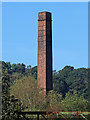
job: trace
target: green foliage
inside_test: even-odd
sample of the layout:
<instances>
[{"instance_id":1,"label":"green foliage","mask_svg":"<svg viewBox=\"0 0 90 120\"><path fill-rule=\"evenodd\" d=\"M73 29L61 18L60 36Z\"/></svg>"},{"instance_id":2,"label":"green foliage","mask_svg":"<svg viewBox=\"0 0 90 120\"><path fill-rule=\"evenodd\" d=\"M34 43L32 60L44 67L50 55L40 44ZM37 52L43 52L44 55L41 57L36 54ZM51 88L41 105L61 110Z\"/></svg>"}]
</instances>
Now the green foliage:
<instances>
[{"instance_id":1,"label":"green foliage","mask_svg":"<svg viewBox=\"0 0 90 120\"><path fill-rule=\"evenodd\" d=\"M37 82L33 77L29 76L30 77L25 77L21 79L16 81L16 82L11 88L11 95L15 95L15 97L21 100L23 105L27 107L25 108L31 111L40 110L44 111L42 110L47 110L49 111L54 109L54 111L57 110L59 111L63 109L61 108L65 109L61 106L62 95L57 93L58 92L52 91L54 90L49 91L47 96L45 97L44 93L38 88Z\"/></svg>"},{"instance_id":2,"label":"green foliage","mask_svg":"<svg viewBox=\"0 0 90 120\"><path fill-rule=\"evenodd\" d=\"M10 96L10 79L8 73L4 72L6 73L3 72L2 77L2 120L15 120L17 117L17 113L16 113L18 109L19 111L22 110L23 106L22 108L22 105L20 101L15 99L14 96Z\"/></svg>"},{"instance_id":3,"label":"green foliage","mask_svg":"<svg viewBox=\"0 0 90 120\"><path fill-rule=\"evenodd\" d=\"M84 98L88 99L88 91L87 93L88 87L88 70L86 68L74 69L74 68L70 66L67 66L65 67L61 70L58 72L54 73L54 81L53 79L54 85L54 90L60 92L58 93L62 93L63 97L65 97L65 94L69 91L73 93L75 91L77 91L78 95L81 96L82 96L83 94Z\"/></svg>"},{"instance_id":4,"label":"green foliage","mask_svg":"<svg viewBox=\"0 0 90 120\"><path fill-rule=\"evenodd\" d=\"M9 83L9 77L6 73L5 75L2 75L2 116L3 114L2 118L7 119L7 118L9 115L8 116L9 112L9 107L10 105L8 101L9 101L9 95L10 97L9 90L9 86L10 88Z\"/></svg>"},{"instance_id":5,"label":"green foliage","mask_svg":"<svg viewBox=\"0 0 90 120\"><path fill-rule=\"evenodd\" d=\"M32 68L31 69L31 65L27 66L26 70L26 74L27 76L31 75L32 76L36 79L37 79L37 66L36 66Z\"/></svg>"},{"instance_id":6,"label":"green foliage","mask_svg":"<svg viewBox=\"0 0 90 120\"><path fill-rule=\"evenodd\" d=\"M22 64L12 64L11 66L10 62L6 62L2 61L1 63L0 61L0 66L2 66L2 102L3 116L3 120L9 119L13 120L17 118L17 114L14 113L18 110L23 110L24 106L25 108L25 110L34 110L32 111L39 110L45 110L50 111L48 110L55 111L90 111L89 109L90 105L90 101L88 99L88 91L87 93L88 87L88 71L86 68L74 69L74 67L68 66L66 66L61 70L57 72L54 69L53 74L53 90L49 91L47 97L44 96L43 90L41 91L38 86L37 81L37 67L31 67L31 65L30 65L26 67L25 66L22 62ZM1 77L1 73L0 75ZM1 84L1 80L0 82Z\"/></svg>"},{"instance_id":7,"label":"green foliage","mask_svg":"<svg viewBox=\"0 0 90 120\"><path fill-rule=\"evenodd\" d=\"M38 110L39 108L39 110L43 108L44 102L44 96L40 94L39 88L38 87L37 82L33 77L29 76L29 77L26 76L21 79L16 81L16 82L11 88L11 95L15 95L15 97L21 100L24 106L30 110Z\"/></svg>"},{"instance_id":8,"label":"green foliage","mask_svg":"<svg viewBox=\"0 0 90 120\"><path fill-rule=\"evenodd\" d=\"M61 94L58 94L56 91L52 90L50 91L49 91L46 99L47 103L46 101L47 109L49 111L54 111L52 110L57 111L63 111L64 109L64 108L61 103L62 99L63 99Z\"/></svg>"},{"instance_id":9,"label":"green foliage","mask_svg":"<svg viewBox=\"0 0 90 120\"><path fill-rule=\"evenodd\" d=\"M22 64L18 63L20 64L12 64L12 72L24 73L25 71L25 66L22 62Z\"/></svg>"},{"instance_id":10,"label":"green foliage","mask_svg":"<svg viewBox=\"0 0 90 120\"><path fill-rule=\"evenodd\" d=\"M88 111L88 105L90 104L89 101L88 101L81 96L80 98L76 92L75 91L72 95L69 91L66 95L65 99L62 100L63 107L64 105L65 107L68 111Z\"/></svg>"},{"instance_id":11,"label":"green foliage","mask_svg":"<svg viewBox=\"0 0 90 120\"><path fill-rule=\"evenodd\" d=\"M54 90L58 92L58 93L62 93L63 97L65 97L66 92L68 92L69 87L65 81L65 80L57 76L56 76L53 82L55 83L53 83L54 85Z\"/></svg>"},{"instance_id":12,"label":"green foliage","mask_svg":"<svg viewBox=\"0 0 90 120\"><path fill-rule=\"evenodd\" d=\"M8 96L7 99L2 99L2 120L14 120L18 119L18 112L23 111L24 110L24 106L22 104L20 100L14 98L14 96ZM3 103L3 101L4 101L4 102Z\"/></svg>"}]
</instances>

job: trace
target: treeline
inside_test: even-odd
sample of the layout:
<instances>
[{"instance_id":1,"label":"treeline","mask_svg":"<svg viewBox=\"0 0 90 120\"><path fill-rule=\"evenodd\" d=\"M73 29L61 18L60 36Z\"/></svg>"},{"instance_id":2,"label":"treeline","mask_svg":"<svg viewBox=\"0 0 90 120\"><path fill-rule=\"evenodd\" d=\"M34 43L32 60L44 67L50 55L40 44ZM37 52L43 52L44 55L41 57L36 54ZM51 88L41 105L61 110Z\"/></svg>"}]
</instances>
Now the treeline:
<instances>
[{"instance_id":1,"label":"treeline","mask_svg":"<svg viewBox=\"0 0 90 120\"><path fill-rule=\"evenodd\" d=\"M37 66L33 67L30 66L32 65L26 66L22 63L23 64L17 63L19 64L11 64L10 62L6 62L2 61L0 64L2 68L2 96L3 120L10 119L16 119L17 115L18 114L14 114L18 111L25 110L34 110L32 111L39 110L43 110L56 111L90 111L89 108L90 104L88 96L88 69L84 68L74 69L74 67L70 66L65 66L62 70L58 71L58 72L54 70L53 73L53 90L52 90L48 93L47 97L43 96L43 91L40 90L37 83ZM12 116L14 117L9 117Z\"/></svg>"},{"instance_id":2,"label":"treeline","mask_svg":"<svg viewBox=\"0 0 90 120\"><path fill-rule=\"evenodd\" d=\"M63 97L65 97L65 95L68 91L72 93L76 90L79 96L83 95L85 99L88 99L88 69L84 68L74 69L74 67L70 66L65 66L63 69L57 72L54 69L53 74L53 89L59 93L62 93ZM10 85L14 84L14 83L16 80L22 78L20 77L29 76L33 76L37 81L37 66L33 67L30 66L32 65L26 66L26 65L22 63L23 64L17 63L19 64L12 64L11 66L10 62L6 62L2 61L2 72L9 75L10 80L9 81Z\"/></svg>"}]
</instances>

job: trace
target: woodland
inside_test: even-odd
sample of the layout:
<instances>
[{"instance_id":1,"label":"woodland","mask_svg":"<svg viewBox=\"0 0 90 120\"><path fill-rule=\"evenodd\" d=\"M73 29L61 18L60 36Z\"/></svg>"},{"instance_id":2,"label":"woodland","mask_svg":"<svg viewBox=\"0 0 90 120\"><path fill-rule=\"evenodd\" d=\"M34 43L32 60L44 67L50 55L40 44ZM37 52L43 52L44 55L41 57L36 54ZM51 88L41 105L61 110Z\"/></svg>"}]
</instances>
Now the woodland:
<instances>
[{"instance_id":1,"label":"woodland","mask_svg":"<svg viewBox=\"0 0 90 120\"><path fill-rule=\"evenodd\" d=\"M12 64L9 62L0 61L0 71L0 75L1 79L0 80L0 84L2 84L2 120L16 120L17 118L17 112L22 111L90 111L90 106L89 87L89 81L88 83L89 75L89 69L85 68L80 68L76 69L75 70L73 66L66 66L61 70L57 71L55 70L51 71L53 72L53 90L49 91L46 97L42 93L44 92L40 90L37 83L37 66L33 67L31 65L27 66L25 64L21 63L16 64Z\"/></svg>"}]
</instances>

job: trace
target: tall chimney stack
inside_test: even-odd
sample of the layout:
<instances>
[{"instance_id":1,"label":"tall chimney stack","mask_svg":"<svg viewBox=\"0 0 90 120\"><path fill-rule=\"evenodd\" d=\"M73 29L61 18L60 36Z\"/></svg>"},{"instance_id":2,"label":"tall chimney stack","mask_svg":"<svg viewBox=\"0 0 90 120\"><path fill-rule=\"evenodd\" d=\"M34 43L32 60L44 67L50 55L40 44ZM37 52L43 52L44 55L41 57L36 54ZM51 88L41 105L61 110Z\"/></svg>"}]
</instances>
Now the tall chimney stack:
<instances>
[{"instance_id":1,"label":"tall chimney stack","mask_svg":"<svg viewBox=\"0 0 90 120\"><path fill-rule=\"evenodd\" d=\"M44 89L44 91L46 95L48 91L53 89L52 74L52 26L51 13L49 12L39 12L38 17L38 68L37 77L39 86L43 91Z\"/></svg>"}]
</instances>

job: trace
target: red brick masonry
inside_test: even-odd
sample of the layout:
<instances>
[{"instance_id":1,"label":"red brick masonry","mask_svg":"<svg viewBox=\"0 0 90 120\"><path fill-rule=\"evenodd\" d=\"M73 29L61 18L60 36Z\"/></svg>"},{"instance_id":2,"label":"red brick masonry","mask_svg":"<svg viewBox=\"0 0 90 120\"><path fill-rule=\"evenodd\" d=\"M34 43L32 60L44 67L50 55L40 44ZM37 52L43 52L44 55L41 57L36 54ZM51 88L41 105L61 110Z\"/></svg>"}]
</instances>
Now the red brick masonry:
<instances>
[{"instance_id":1,"label":"red brick masonry","mask_svg":"<svg viewBox=\"0 0 90 120\"><path fill-rule=\"evenodd\" d=\"M52 77L52 28L51 17L51 13L49 12L40 12L38 16L38 70L37 75L38 83L41 89L43 89L45 92L45 94L50 90L53 88Z\"/></svg>"}]
</instances>

